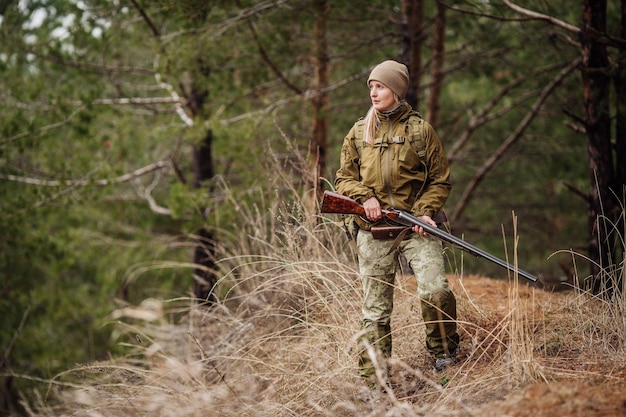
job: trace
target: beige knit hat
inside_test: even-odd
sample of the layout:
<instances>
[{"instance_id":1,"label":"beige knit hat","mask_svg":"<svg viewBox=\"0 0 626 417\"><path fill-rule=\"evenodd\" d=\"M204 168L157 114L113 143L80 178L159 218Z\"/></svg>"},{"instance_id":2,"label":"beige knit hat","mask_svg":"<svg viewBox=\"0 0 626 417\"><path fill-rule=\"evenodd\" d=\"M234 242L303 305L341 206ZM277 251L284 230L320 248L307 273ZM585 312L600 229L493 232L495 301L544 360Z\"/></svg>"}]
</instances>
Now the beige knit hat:
<instances>
[{"instance_id":1,"label":"beige knit hat","mask_svg":"<svg viewBox=\"0 0 626 417\"><path fill-rule=\"evenodd\" d=\"M400 99L404 99L409 86L409 77L408 68L403 64L393 60L387 60L374 67L372 70L367 81L368 87L371 80L375 80L380 82L389 87L392 91L398 95Z\"/></svg>"}]
</instances>

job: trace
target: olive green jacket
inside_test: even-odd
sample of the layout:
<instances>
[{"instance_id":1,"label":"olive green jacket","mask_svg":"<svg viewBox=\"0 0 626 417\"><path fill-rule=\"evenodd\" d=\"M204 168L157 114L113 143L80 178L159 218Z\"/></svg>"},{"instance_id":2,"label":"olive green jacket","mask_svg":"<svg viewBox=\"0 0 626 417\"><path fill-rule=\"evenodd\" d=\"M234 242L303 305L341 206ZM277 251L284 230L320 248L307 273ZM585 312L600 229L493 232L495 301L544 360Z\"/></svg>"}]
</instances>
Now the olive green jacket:
<instances>
[{"instance_id":1,"label":"olive green jacket","mask_svg":"<svg viewBox=\"0 0 626 417\"><path fill-rule=\"evenodd\" d=\"M381 122L374 141L374 145L364 142L362 135L358 137L357 121L343 141L340 160L341 165L336 174L336 191L362 203L374 195L379 201L383 209L398 209L407 211L417 216L425 215L432 216L442 208L449 195L451 189L449 164L438 136L430 124L423 120L423 153L416 144L415 133L409 120L411 116L420 117L408 103L404 103L398 110L388 116L378 111L378 116ZM360 227L367 226L358 221Z\"/></svg>"}]
</instances>

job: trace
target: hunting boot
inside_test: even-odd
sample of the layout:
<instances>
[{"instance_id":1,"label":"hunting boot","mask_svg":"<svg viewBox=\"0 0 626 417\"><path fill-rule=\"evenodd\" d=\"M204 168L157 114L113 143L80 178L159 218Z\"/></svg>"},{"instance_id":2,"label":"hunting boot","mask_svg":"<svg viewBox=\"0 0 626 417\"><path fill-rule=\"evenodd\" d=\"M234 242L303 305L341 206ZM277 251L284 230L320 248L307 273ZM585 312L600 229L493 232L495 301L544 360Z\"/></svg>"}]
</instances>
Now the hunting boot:
<instances>
[{"instance_id":1,"label":"hunting boot","mask_svg":"<svg viewBox=\"0 0 626 417\"><path fill-rule=\"evenodd\" d=\"M367 383L370 388L376 387L376 365L370 356L369 351L374 350L376 357L376 363L379 367L383 367L384 373L386 376L386 359L391 357L392 347L392 337L390 324L382 324L363 321L361 325L361 330L363 334L359 342L359 373L362 379Z\"/></svg>"},{"instance_id":2,"label":"hunting boot","mask_svg":"<svg viewBox=\"0 0 626 417\"><path fill-rule=\"evenodd\" d=\"M435 367L437 371L441 371L447 367L456 363L455 357L457 349L459 345L459 336L457 332L456 317L456 301L454 295L450 289L445 290L431 296L428 300L424 299L421 300L422 317L426 325L426 345L427 349L435 358Z\"/></svg>"}]
</instances>

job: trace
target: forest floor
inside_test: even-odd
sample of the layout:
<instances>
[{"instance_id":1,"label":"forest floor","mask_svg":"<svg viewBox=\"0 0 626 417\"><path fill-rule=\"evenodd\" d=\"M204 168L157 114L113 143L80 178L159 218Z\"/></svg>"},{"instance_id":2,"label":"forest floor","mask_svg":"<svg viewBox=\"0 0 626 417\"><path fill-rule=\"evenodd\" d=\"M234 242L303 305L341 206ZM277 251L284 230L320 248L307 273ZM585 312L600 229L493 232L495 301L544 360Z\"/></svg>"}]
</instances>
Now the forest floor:
<instances>
[{"instance_id":1,"label":"forest floor","mask_svg":"<svg viewBox=\"0 0 626 417\"><path fill-rule=\"evenodd\" d=\"M322 281L324 275L290 274L292 288L276 273L276 281L264 279L236 303L209 309L193 307L191 312L184 310L182 323L163 319L158 326L152 317L146 326L128 326L127 341L137 345L137 355L77 368L70 386L57 392L54 402L43 403L29 417L74 416L114 417L139 416L264 416L388 417L611 417L626 416L626 328L623 301L608 302L574 290L550 291L525 284L474 276L449 278L457 299L461 345L458 364L438 373L433 369L432 360L423 346L424 329L415 294L415 278L406 276L397 279L392 321L393 335L393 357L389 363L389 387L386 391L369 391L357 377L354 344L359 314L359 280ZM147 309L160 314L163 306L154 302L139 307L144 318ZM276 290L285 289L283 299ZM56 392L55 384L47 388Z\"/></svg>"},{"instance_id":2,"label":"forest floor","mask_svg":"<svg viewBox=\"0 0 626 417\"><path fill-rule=\"evenodd\" d=\"M513 366L531 365L522 372L522 383L513 389L505 380L500 382L503 390L498 391L497 384L490 384L488 376L496 364L490 360L476 360L476 354L468 354L468 347L462 348L460 362L447 378L453 380L473 375L485 380L486 389L473 396L459 399L460 415L492 417L530 417L553 416L566 417L626 416L626 371L623 347L611 346L610 339L615 340L615 345L619 345L617 334L607 334L607 328L602 326L603 319L621 320L623 326L625 317L608 317L587 321L585 314L605 316L597 310L607 306L598 300L589 300L572 290L548 291L520 283L518 290L519 306L523 311L523 319L527 326L525 337L534 340L533 349ZM460 297L463 309L468 310L467 300L481 310L483 318L482 329L494 329L493 323L503 321L511 312L510 298L511 288L510 282L473 276L451 284ZM605 340L599 344L589 339L595 335ZM515 371L508 370L512 375L515 379ZM466 344L470 334L465 334Z\"/></svg>"}]
</instances>

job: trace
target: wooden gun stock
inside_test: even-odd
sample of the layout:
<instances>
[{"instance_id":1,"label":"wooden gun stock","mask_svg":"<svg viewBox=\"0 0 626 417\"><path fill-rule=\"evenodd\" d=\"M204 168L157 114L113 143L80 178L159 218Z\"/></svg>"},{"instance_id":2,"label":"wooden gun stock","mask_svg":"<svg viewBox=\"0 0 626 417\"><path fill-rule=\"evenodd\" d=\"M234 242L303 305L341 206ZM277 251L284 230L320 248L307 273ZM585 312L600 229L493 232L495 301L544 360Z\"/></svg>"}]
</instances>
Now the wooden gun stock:
<instances>
[{"instance_id":1,"label":"wooden gun stock","mask_svg":"<svg viewBox=\"0 0 626 417\"><path fill-rule=\"evenodd\" d=\"M398 210L383 210L383 216L393 221L406 227L420 226L429 234L460 248L477 257L482 257L523 277L534 282L538 279L531 274L513 266L502 260L438 228L431 225L408 213ZM349 197L330 191L325 191L324 193L320 211L323 213L350 214L365 216L365 211L362 205Z\"/></svg>"},{"instance_id":2,"label":"wooden gun stock","mask_svg":"<svg viewBox=\"0 0 626 417\"><path fill-rule=\"evenodd\" d=\"M365 211L362 205L348 197L338 193L330 191L324 191L323 199L322 199L320 211L321 213L350 214L365 216ZM382 210L384 216L390 219L397 217L396 211Z\"/></svg>"}]
</instances>

